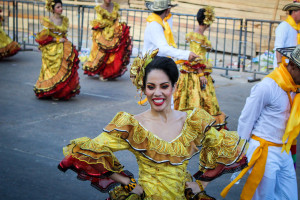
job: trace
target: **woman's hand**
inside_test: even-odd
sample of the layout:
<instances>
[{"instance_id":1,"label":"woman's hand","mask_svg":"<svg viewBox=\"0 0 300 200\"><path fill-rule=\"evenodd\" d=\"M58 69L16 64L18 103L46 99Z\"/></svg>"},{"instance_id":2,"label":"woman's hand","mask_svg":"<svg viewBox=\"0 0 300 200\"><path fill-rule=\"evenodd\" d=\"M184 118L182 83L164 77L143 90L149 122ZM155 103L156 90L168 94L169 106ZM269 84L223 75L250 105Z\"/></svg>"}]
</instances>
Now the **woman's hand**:
<instances>
[{"instance_id":1,"label":"woman's hand","mask_svg":"<svg viewBox=\"0 0 300 200\"><path fill-rule=\"evenodd\" d=\"M54 42L60 43L59 42L63 43L67 40L64 38L55 38L55 37L51 40Z\"/></svg>"},{"instance_id":2,"label":"woman's hand","mask_svg":"<svg viewBox=\"0 0 300 200\"><path fill-rule=\"evenodd\" d=\"M207 84L207 80L205 76L201 76L200 78L200 82L201 86L206 85Z\"/></svg>"},{"instance_id":3,"label":"woman's hand","mask_svg":"<svg viewBox=\"0 0 300 200\"><path fill-rule=\"evenodd\" d=\"M186 188L191 188L193 193L196 194L200 192L201 192L201 191L198 184L195 182L186 182Z\"/></svg>"},{"instance_id":4,"label":"woman's hand","mask_svg":"<svg viewBox=\"0 0 300 200\"><path fill-rule=\"evenodd\" d=\"M130 177L127 177L121 174L117 173L114 173L108 177L115 181L121 183L123 185L128 185L130 182ZM129 192L134 193L139 195L143 194L144 191L142 187L137 183L136 182L136 187L131 191Z\"/></svg>"},{"instance_id":5,"label":"woman's hand","mask_svg":"<svg viewBox=\"0 0 300 200\"><path fill-rule=\"evenodd\" d=\"M134 194L142 195L144 191L142 187L138 184L137 184L135 188L130 192L132 193L136 193Z\"/></svg>"},{"instance_id":6,"label":"woman's hand","mask_svg":"<svg viewBox=\"0 0 300 200\"><path fill-rule=\"evenodd\" d=\"M60 38L59 41L60 42L64 43L66 40L65 38Z\"/></svg>"},{"instance_id":7,"label":"woman's hand","mask_svg":"<svg viewBox=\"0 0 300 200\"><path fill-rule=\"evenodd\" d=\"M200 56L198 56L198 55L193 52L190 52L188 60L191 62Z\"/></svg>"},{"instance_id":8,"label":"woman's hand","mask_svg":"<svg viewBox=\"0 0 300 200\"><path fill-rule=\"evenodd\" d=\"M197 182L186 182L186 188L191 188L194 194L196 194L200 192L201 192L201 190ZM203 187L203 189L205 189L209 182L200 181Z\"/></svg>"}]
</instances>

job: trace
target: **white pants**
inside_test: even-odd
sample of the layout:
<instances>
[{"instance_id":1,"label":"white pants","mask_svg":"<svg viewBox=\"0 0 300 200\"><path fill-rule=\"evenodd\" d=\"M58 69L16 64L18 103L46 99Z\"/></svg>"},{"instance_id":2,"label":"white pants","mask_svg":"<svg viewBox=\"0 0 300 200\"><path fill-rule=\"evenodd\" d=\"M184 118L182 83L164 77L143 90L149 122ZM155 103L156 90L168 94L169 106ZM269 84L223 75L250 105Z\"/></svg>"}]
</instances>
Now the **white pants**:
<instances>
[{"instance_id":1,"label":"white pants","mask_svg":"<svg viewBox=\"0 0 300 200\"><path fill-rule=\"evenodd\" d=\"M281 147L277 147L269 146L268 151L268 155L264 175L260 183L257 188L252 200L298 200L298 194L296 174L291 154L291 151L288 155L286 152L281 153ZM249 143L249 147L247 153L247 157L249 162L254 151L260 144L257 140L250 139Z\"/></svg>"}]
</instances>

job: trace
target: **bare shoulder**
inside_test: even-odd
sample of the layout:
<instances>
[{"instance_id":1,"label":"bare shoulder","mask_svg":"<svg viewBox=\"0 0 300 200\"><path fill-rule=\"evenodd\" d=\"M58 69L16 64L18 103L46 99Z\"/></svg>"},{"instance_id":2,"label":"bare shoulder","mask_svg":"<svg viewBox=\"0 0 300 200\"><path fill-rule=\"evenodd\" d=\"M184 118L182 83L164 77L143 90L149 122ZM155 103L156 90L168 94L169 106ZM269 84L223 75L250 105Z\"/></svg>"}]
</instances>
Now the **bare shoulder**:
<instances>
[{"instance_id":1,"label":"bare shoulder","mask_svg":"<svg viewBox=\"0 0 300 200\"><path fill-rule=\"evenodd\" d=\"M185 122L185 121L187 117L187 113L185 112L174 110L175 115L175 119L179 121Z\"/></svg>"},{"instance_id":2,"label":"bare shoulder","mask_svg":"<svg viewBox=\"0 0 300 200\"><path fill-rule=\"evenodd\" d=\"M134 118L138 121L141 122L145 121L145 118L146 120L149 113L149 111L146 111L139 114L135 115L134 114Z\"/></svg>"}]
</instances>

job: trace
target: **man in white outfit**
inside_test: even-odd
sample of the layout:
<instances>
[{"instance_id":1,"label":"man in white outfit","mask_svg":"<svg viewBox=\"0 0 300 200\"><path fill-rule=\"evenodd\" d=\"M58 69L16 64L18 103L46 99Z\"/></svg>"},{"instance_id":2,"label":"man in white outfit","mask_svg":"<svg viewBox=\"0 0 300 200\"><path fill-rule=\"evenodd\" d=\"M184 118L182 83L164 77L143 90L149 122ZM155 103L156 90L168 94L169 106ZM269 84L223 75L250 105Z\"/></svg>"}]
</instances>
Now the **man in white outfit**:
<instances>
[{"instance_id":1,"label":"man in white outfit","mask_svg":"<svg viewBox=\"0 0 300 200\"><path fill-rule=\"evenodd\" d=\"M146 2L146 7L153 12L147 19L147 26L145 30L144 37L143 55L148 52L151 52L156 49L160 49L159 50L158 56L169 57L176 58L182 60L189 60L191 61L198 57L195 53L185 50L177 49L173 37L171 29L172 27L172 17L170 18L170 11L172 7L177 6L170 4L170 0L154 0L154 2ZM167 21L165 18L169 18Z\"/></svg>"},{"instance_id":2,"label":"man in white outfit","mask_svg":"<svg viewBox=\"0 0 300 200\"><path fill-rule=\"evenodd\" d=\"M276 29L275 34L275 40L274 49L276 52L274 56L273 66L274 68L278 67L281 62L281 58L282 58L281 54L276 51L277 48L281 48L294 46L298 45L300 41L298 41L300 38L298 40L297 35L298 35L300 30L299 31L298 25L300 22L300 2L296 1L292 2L294 3L287 4L282 10L290 12L286 20L280 23Z\"/></svg>"},{"instance_id":3,"label":"man in white outfit","mask_svg":"<svg viewBox=\"0 0 300 200\"><path fill-rule=\"evenodd\" d=\"M242 139L249 139L249 147L246 155L248 159L248 165L232 183L224 189L221 195L226 196L226 191L249 170L251 171L241 194L241 199L268 200L298 200L297 180L292 156L290 151L291 147L298 135L300 130L300 95L299 91L300 85L300 45L293 49L289 48L277 49L289 59L289 64L283 63L260 82L253 87L240 116L237 130Z\"/></svg>"}]
</instances>

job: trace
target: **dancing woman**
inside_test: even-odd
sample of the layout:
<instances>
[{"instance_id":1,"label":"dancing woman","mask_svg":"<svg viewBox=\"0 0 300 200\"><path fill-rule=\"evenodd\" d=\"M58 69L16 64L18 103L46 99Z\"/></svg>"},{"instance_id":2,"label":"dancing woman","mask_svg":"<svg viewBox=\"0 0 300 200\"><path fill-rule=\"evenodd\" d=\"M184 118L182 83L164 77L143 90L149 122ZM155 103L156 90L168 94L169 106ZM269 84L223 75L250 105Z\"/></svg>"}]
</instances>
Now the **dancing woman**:
<instances>
[{"instance_id":1,"label":"dancing woman","mask_svg":"<svg viewBox=\"0 0 300 200\"><path fill-rule=\"evenodd\" d=\"M207 7L198 11L197 16L197 20L199 24L195 31L196 32L191 32L186 35L186 41L190 43L190 50L196 53L199 57L196 61L190 62L185 62L182 66L180 70L181 73L177 85L177 90L174 95L174 109L178 110L182 110L196 107L201 108L205 110L216 119L215 127L219 129L226 126L225 114L221 111L217 99L213 82L211 75L212 71L212 65L206 58L206 53L211 50L211 43L208 39L204 34L205 30L210 27L214 20L214 11L212 7L207 6Z\"/></svg>"},{"instance_id":2,"label":"dancing woman","mask_svg":"<svg viewBox=\"0 0 300 200\"><path fill-rule=\"evenodd\" d=\"M67 30L69 25L69 21L67 17L62 15L62 4L61 0L46 0L46 8L49 12L53 12L51 18L45 17L42 20L43 30L37 34L36 40L39 44L39 48L42 52L42 65L39 77L34 88L34 92L38 98L47 98L51 97L56 100L59 99L67 100L74 96L80 92L79 79L78 73L77 71L79 67L78 65L79 61L78 57L78 53L75 47L67 38Z\"/></svg>"},{"instance_id":3,"label":"dancing woman","mask_svg":"<svg viewBox=\"0 0 300 200\"><path fill-rule=\"evenodd\" d=\"M77 172L80 179L91 181L93 186L104 192L110 190L110 199L160 199L164 200L177 199L212 199L203 191L208 182L225 173L234 171L244 167L247 163L243 151L246 141L240 140L236 132L229 132L223 129L219 132L211 126L215 120L205 110L197 108L184 112L171 109L171 99L178 76L177 66L171 58L155 56L157 51L142 58L137 57L131 67L131 76L133 84L144 92L149 102L151 108L145 112L135 115L125 112L119 112L105 128L99 136L93 139L84 137L73 140L64 149L65 158L59 163L59 168L63 171L71 169ZM135 156L139 166L139 178L137 182L130 173L124 171L123 167L112 152L129 149ZM189 159L200 152L199 160L200 164L199 170L194 176L197 181L193 181L191 176L187 169ZM122 185L111 190L117 182Z\"/></svg>"},{"instance_id":4,"label":"dancing woman","mask_svg":"<svg viewBox=\"0 0 300 200\"><path fill-rule=\"evenodd\" d=\"M112 0L104 0L102 5L99 5L95 7L97 14L97 19L91 21L91 24L93 32L93 37L92 35L93 42L91 52L87 62L84 63L83 67L84 73L90 76L94 76L99 74L100 80L114 79L122 75L126 72L132 50L131 38L129 34L129 27L123 22L119 23L119 4L110 2Z\"/></svg>"},{"instance_id":5,"label":"dancing woman","mask_svg":"<svg viewBox=\"0 0 300 200\"><path fill-rule=\"evenodd\" d=\"M14 55L21 49L19 44L11 39L3 30L2 27L2 23L4 20L2 16L0 16L0 59L7 57L9 57ZM2 11L2 7L0 7L0 14Z\"/></svg>"}]
</instances>

